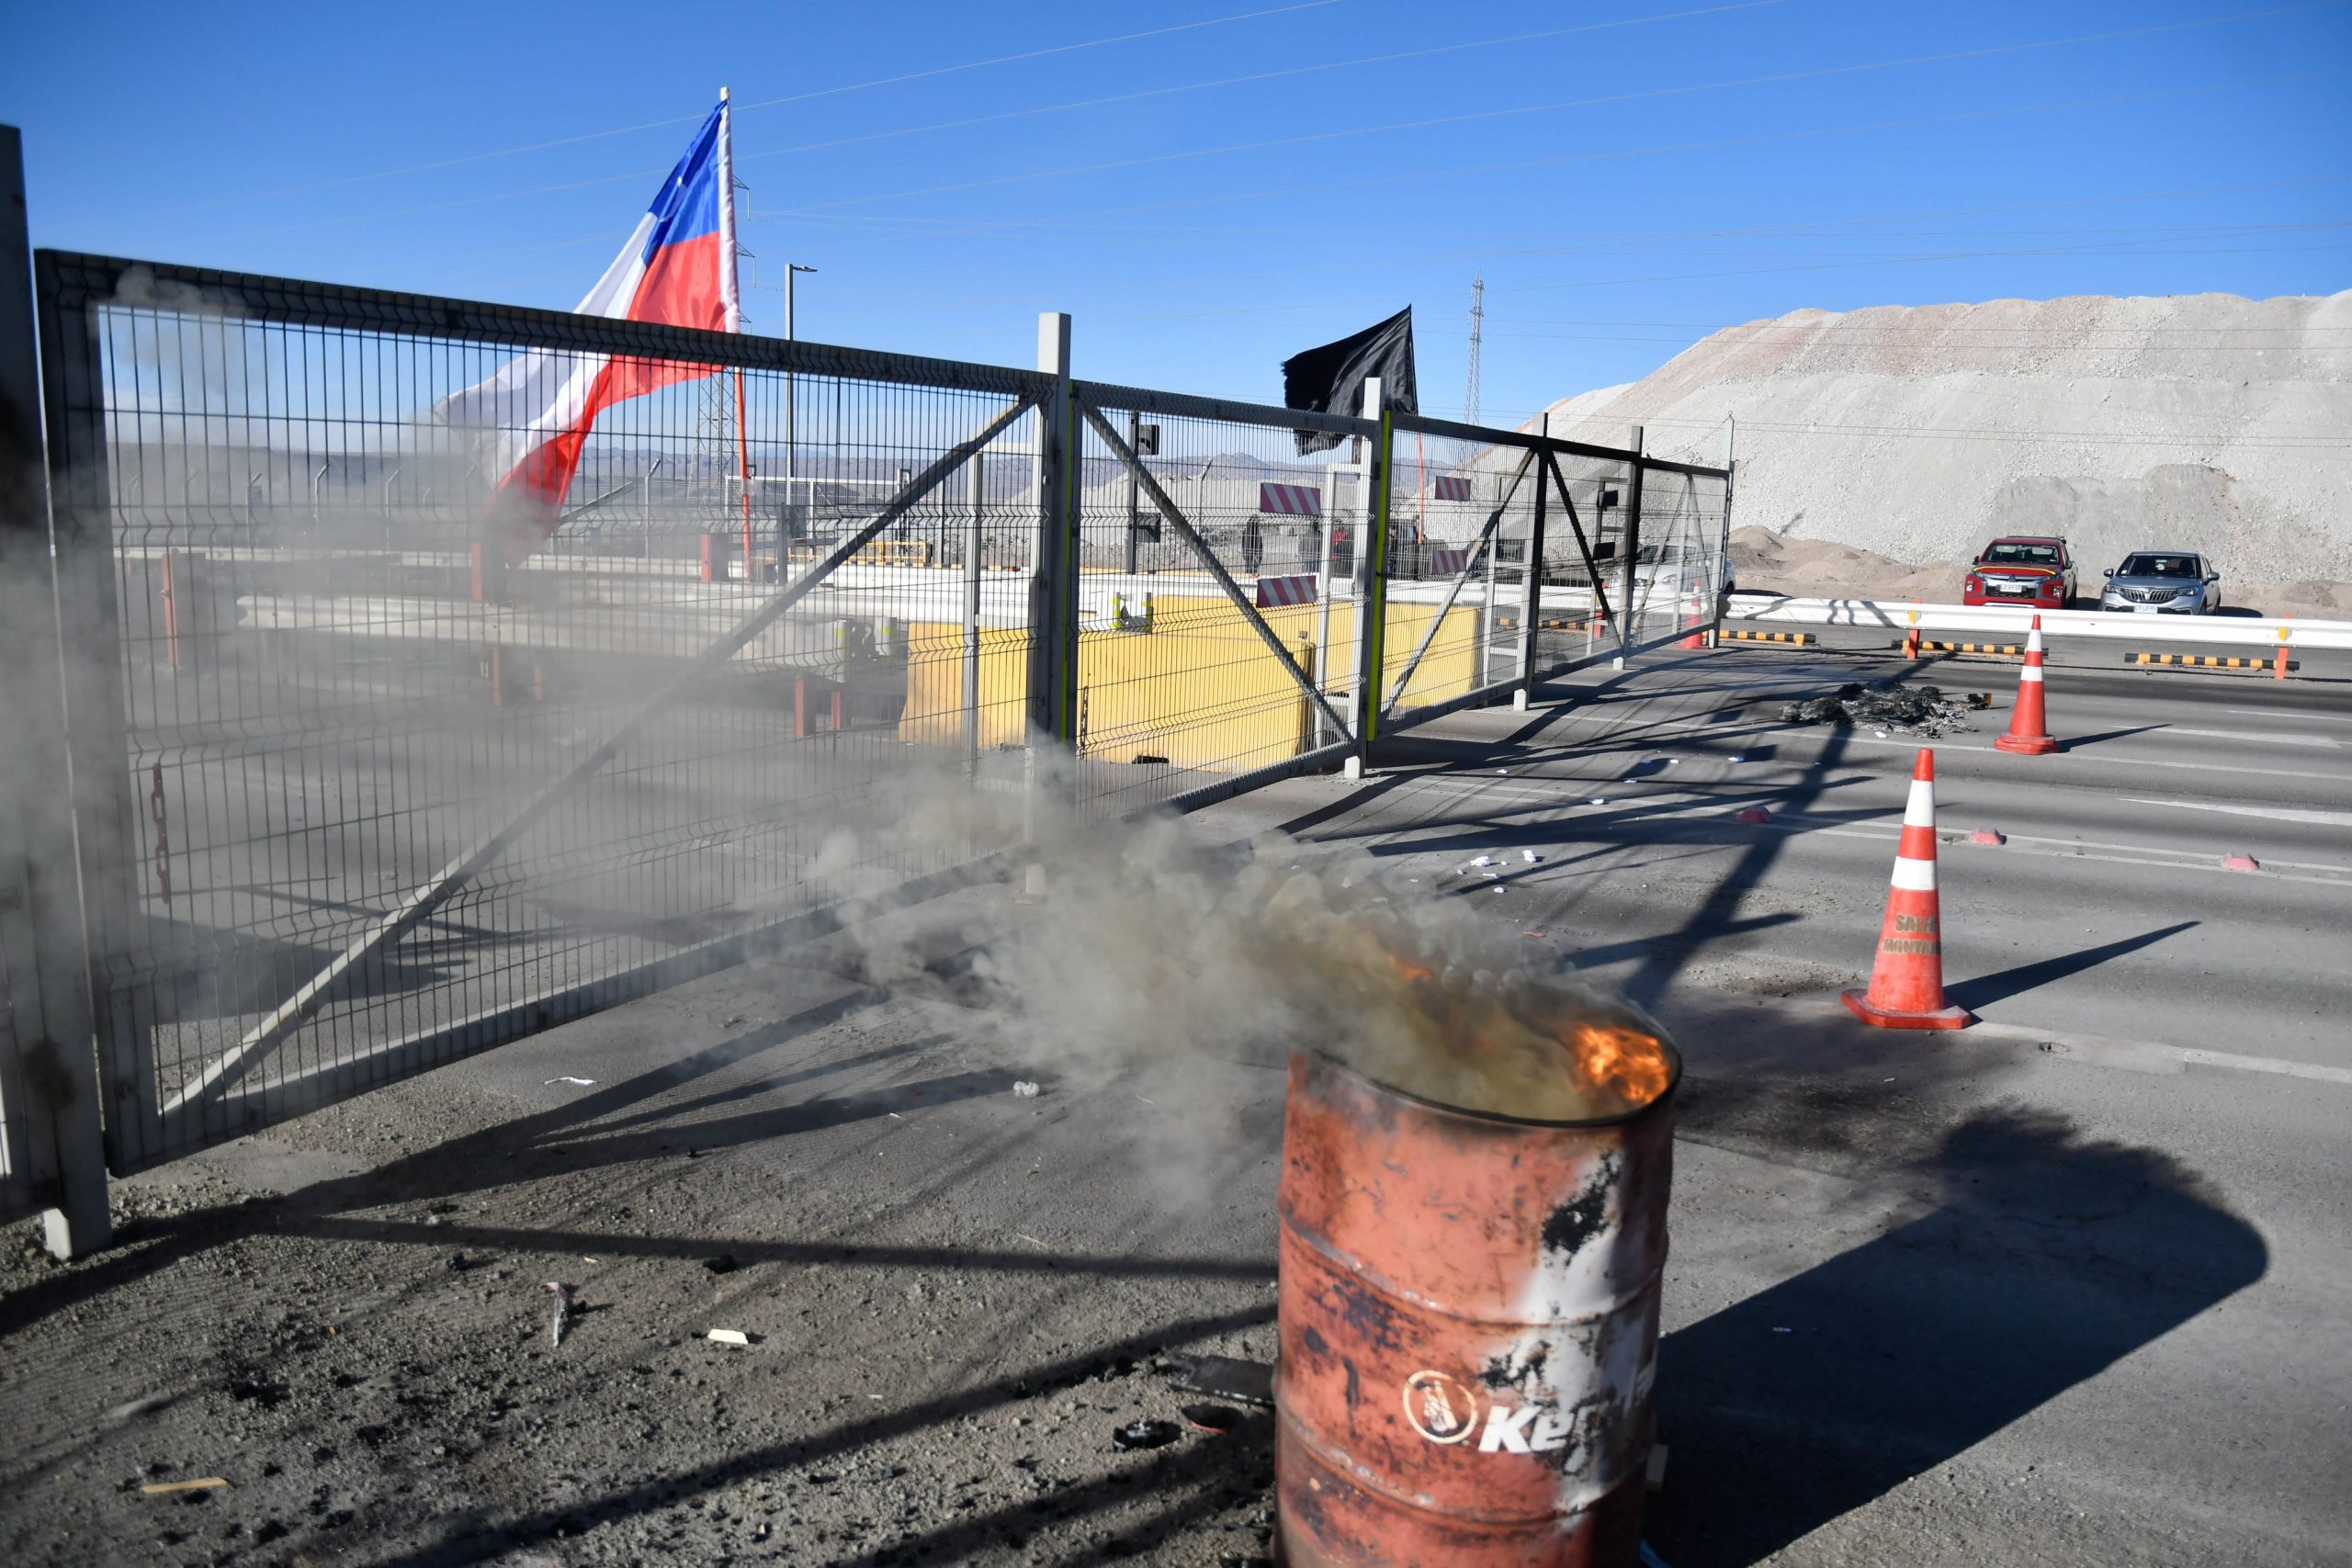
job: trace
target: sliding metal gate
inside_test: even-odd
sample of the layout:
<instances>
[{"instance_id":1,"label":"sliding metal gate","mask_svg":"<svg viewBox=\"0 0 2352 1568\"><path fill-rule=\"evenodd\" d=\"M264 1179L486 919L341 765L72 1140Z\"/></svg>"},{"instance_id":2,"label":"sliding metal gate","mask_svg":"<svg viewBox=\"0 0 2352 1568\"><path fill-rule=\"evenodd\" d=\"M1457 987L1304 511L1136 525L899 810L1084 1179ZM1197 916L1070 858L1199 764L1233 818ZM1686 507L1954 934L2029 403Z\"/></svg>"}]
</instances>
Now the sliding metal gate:
<instances>
[{"instance_id":1,"label":"sliding metal gate","mask_svg":"<svg viewBox=\"0 0 2352 1568\"><path fill-rule=\"evenodd\" d=\"M127 1173L982 874L1040 828L1040 790L1091 817L1196 805L1304 769L1339 766L1383 735L1584 663L1710 633L1718 607L1727 472L1383 411L1329 416L1070 380L1068 317L1043 320L1038 369L1002 368L46 252L37 258L53 528L81 872L109 1168ZM610 408L582 446L560 517L517 520L501 491L519 417L469 388L610 370L650 389ZM1398 484L1399 434L1457 457Z\"/></svg>"}]
</instances>

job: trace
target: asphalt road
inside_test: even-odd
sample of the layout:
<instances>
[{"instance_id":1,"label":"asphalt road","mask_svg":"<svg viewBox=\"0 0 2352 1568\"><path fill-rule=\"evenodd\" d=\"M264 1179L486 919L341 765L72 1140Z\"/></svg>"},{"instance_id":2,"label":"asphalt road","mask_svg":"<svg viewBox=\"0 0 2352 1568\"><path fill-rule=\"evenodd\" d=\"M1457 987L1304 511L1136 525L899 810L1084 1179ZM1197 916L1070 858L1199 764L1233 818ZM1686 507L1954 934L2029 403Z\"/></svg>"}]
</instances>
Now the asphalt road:
<instances>
[{"instance_id":1,"label":"asphalt road","mask_svg":"<svg viewBox=\"0 0 2352 1568\"><path fill-rule=\"evenodd\" d=\"M2352 908L2352 685L2055 669L2050 710L2068 750L2036 760L1992 752L2014 671L1940 665L1925 678L2000 695L1976 731L1937 741L1946 836L1996 827L2005 846L1942 845L1949 983L1987 1021L1951 1036L1865 1030L1834 998L1866 974L1915 742L1781 724L1782 701L1909 668L1880 655L1721 649L1561 682L1532 713L1469 712L1399 738L1367 781L1301 778L1195 816L1191 830L1236 843L1277 825L1314 845L1360 845L1646 999L1685 1052L1657 1384L1668 1466L1645 1530L1668 1565L2343 1564L2352 1553L2352 1185L2342 1158L2352 1066L2342 970ZM1054 885L1039 903L981 888L503 1047L124 1183L125 1247L55 1268L22 1241L0 1255L0 1551L39 1562L1043 1563L1262 1563L1269 1458L1264 1422L1120 1453L1112 1429L1182 1408L1153 1359L1179 1348L1261 1357L1271 1349L1281 1075L1218 1050L1136 1058L1115 975L1069 976L1096 1004L1056 1020L1006 1016L951 983L967 957L1056 952ZM570 1280L590 1310L550 1347L546 1280ZM219 1475L231 1483L189 1505L140 1483ZM1108 865L1088 863L1086 910L1122 892ZM1502 880L1454 872L1485 852Z\"/></svg>"},{"instance_id":2,"label":"asphalt road","mask_svg":"<svg viewBox=\"0 0 2352 1568\"><path fill-rule=\"evenodd\" d=\"M1398 738L1371 785L1310 809L1315 834L1360 841L1440 881L1476 854L1495 855L1513 917L1576 951L1577 964L1647 1001L1682 979L1778 981L1795 990L1858 980L1873 945L1911 769L1922 745L1936 752L1947 976L1961 1001L1994 1021L2197 1047L2219 1045L2352 1069L2352 1024L2342 1015L2347 926L2352 920L2352 683L2053 667L2045 689L2059 754L2031 759L1995 751L2017 686L2015 662L1950 660L1919 667L1896 659L1770 649L1655 658L1623 675L1599 670L1552 690L1573 700L1527 715L1488 709ZM1857 682L1899 678L1994 698L1968 730L1939 739L1782 723L1783 705ZM1318 785L1288 785L1231 808L1285 821ZM2225 870L2231 854L2253 856L2258 872ZM1997 849L1968 841L1977 829L2005 836ZM1760 828L1736 819L1757 806L1772 814Z\"/></svg>"},{"instance_id":3,"label":"asphalt road","mask_svg":"<svg viewBox=\"0 0 2352 1568\"><path fill-rule=\"evenodd\" d=\"M1468 713L1397 739L1368 784L1298 781L1227 808L1326 841L1350 841L1559 943L1566 961L1655 1007L1690 1052L1660 1385L1672 1479L1653 1513L1653 1538L1671 1563L2352 1562L2351 1194L2341 1131L2352 1095L2352 685L2052 665L2047 690L2059 754L2017 758L1990 749L2007 718L2015 664L1946 660L1924 669L1879 653L1723 649L1564 682L1534 713ZM1984 1021L1962 1035L1894 1034L1852 1024L1835 995L1867 977L1917 739L1781 723L1784 701L1889 677L1995 694L1976 730L1935 739L1947 986Z\"/></svg>"}]
</instances>

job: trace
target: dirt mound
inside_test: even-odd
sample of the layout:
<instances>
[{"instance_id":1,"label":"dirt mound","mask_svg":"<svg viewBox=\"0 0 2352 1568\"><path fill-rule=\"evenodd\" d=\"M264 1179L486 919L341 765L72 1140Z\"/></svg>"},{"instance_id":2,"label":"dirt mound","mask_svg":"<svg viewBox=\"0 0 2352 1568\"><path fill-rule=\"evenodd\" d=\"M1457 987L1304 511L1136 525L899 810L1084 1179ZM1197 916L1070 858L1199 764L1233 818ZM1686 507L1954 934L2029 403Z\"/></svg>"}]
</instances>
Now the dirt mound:
<instances>
[{"instance_id":1,"label":"dirt mound","mask_svg":"<svg viewBox=\"0 0 2352 1568\"><path fill-rule=\"evenodd\" d=\"M1639 423L1658 454L1720 462L1735 414L1739 478L1735 519L1781 542L1774 555L1744 526L1742 586L1956 599L1960 565L1996 535L2055 533L2075 544L2086 589L2128 549L2199 549L2218 564L2227 602L2281 613L2324 614L2352 605L2352 510L2345 507L2346 432L2352 432L2352 290L2325 298L2086 297L1793 314L1719 331L1633 385L1585 393L1553 405L1552 434L1617 445Z\"/></svg>"}]
</instances>

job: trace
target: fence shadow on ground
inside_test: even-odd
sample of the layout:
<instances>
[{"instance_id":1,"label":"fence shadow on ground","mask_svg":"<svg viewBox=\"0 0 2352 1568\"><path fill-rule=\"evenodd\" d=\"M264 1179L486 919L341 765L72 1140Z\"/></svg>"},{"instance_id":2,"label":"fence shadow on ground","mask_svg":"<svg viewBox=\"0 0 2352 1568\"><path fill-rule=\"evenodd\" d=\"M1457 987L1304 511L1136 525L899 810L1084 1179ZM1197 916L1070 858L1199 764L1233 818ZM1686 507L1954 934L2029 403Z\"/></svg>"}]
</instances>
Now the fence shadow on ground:
<instances>
[{"instance_id":1,"label":"fence shadow on ground","mask_svg":"<svg viewBox=\"0 0 2352 1568\"><path fill-rule=\"evenodd\" d=\"M2262 1278L2268 1254L2258 1233L2208 1195L2195 1173L2157 1151L2084 1138L2066 1119L2040 1110L1987 1109L1952 1128L1916 1168L1941 1189L1941 1207L1663 1339L1659 1355L1661 1435L1673 1454L1668 1486L1649 1510L1649 1536L1674 1568L1745 1568L1970 1449ZM1780 1089L1714 1083L1694 1098L1685 1126L1752 1114ZM1815 1113L1790 1100L1789 1114Z\"/></svg>"}]
</instances>

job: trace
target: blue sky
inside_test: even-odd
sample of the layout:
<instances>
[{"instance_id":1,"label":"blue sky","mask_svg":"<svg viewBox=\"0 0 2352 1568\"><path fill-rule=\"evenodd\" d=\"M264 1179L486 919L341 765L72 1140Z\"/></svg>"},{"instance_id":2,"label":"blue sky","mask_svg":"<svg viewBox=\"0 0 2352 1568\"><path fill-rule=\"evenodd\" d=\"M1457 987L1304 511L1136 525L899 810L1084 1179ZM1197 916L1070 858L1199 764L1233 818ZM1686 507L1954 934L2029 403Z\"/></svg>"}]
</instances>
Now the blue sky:
<instances>
[{"instance_id":1,"label":"blue sky","mask_svg":"<svg viewBox=\"0 0 2352 1568\"><path fill-rule=\"evenodd\" d=\"M801 262L800 336L954 357L1029 363L1038 310L1071 310L1078 373L1096 378L1277 401L1284 355L1415 306L1425 410L1460 411L1471 276L1487 278L1483 403L1489 419L1517 419L1554 397L1643 375L1715 326L1797 310L2090 293L2326 294L2344 288L2352 244L2352 4L1870 4L1856 0L1413 5L1377 1L971 5L171 6L15 6L0 60L0 118L24 128L36 244L569 309L598 276L724 82L733 87L752 330L781 331L783 264Z\"/></svg>"}]
</instances>

